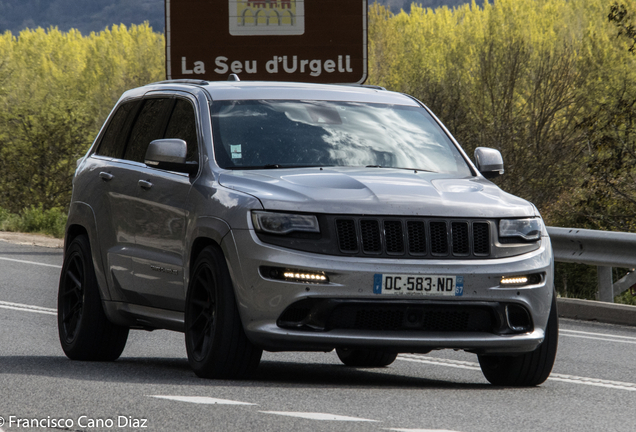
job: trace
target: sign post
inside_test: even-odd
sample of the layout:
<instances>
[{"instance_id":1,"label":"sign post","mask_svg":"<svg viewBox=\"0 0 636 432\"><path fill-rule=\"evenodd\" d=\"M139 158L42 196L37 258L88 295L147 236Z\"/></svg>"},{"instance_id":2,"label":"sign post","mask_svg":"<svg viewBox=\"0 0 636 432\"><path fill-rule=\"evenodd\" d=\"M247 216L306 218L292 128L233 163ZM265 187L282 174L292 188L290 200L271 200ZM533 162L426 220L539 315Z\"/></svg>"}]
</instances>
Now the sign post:
<instances>
[{"instance_id":1,"label":"sign post","mask_svg":"<svg viewBox=\"0 0 636 432\"><path fill-rule=\"evenodd\" d=\"M183 79L226 80L231 73L237 74L242 80L287 81L326 83L364 83L367 77L367 0L166 0L166 70L168 79Z\"/></svg>"}]
</instances>

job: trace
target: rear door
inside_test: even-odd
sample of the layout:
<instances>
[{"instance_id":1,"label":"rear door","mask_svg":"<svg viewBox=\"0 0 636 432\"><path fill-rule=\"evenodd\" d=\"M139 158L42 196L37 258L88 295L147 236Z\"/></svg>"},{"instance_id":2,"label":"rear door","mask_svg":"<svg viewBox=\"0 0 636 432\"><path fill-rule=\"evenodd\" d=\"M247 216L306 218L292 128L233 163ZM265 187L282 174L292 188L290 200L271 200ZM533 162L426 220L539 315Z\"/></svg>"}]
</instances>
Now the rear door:
<instances>
[{"instance_id":1,"label":"rear door","mask_svg":"<svg viewBox=\"0 0 636 432\"><path fill-rule=\"evenodd\" d=\"M89 178L75 184L84 188L77 195L79 200L86 202L93 208L101 251L112 300L123 300L122 289L132 289L133 283L132 260L129 253L135 242L135 227L133 215L133 207L137 191L133 186L136 178L135 167L131 167L123 158L127 137L141 102L140 98L123 102L111 117L101 137L95 152L86 160L87 167L84 171Z\"/></svg>"}]
</instances>

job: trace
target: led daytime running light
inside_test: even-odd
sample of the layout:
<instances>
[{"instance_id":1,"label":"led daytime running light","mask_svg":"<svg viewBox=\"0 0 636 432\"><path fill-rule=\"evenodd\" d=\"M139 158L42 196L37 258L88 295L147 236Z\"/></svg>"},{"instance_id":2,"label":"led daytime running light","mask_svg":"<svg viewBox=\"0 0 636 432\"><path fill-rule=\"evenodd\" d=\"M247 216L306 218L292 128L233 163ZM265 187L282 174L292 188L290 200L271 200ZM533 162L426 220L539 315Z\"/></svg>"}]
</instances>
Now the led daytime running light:
<instances>
[{"instance_id":1,"label":"led daytime running light","mask_svg":"<svg viewBox=\"0 0 636 432\"><path fill-rule=\"evenodd\" d=\"M323 282L327 280L326 276L320 274L300 273L289 272L285 272L284 277L288 279L296 279L316 281L323 281Z\"/></svg>"},{"instance_id":2,"label":"led daytime running light","mask_svg":"<svg viewBox=\"0 0 636 432\"><path fill-rule=\"evenodd\" d=\"M502 277L501 281L500 282L501 285L517 285L524 284L528 283L528 277L524 276L520 276L516 277Z\"/></svg>"}]
</instances>

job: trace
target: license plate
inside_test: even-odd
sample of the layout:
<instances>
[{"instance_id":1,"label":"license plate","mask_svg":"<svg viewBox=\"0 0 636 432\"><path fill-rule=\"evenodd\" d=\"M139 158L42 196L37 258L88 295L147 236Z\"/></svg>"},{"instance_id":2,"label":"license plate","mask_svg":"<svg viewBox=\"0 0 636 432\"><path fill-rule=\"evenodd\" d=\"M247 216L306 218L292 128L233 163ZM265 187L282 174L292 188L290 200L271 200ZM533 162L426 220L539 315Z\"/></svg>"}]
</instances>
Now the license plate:
<instances>
[{"instance_id":1,"label":"license plate","mask_svg":"<svg viewBox=\"0 0 636 432\"><path fill-rule=\"evenodd\" d=\"M432 275L387 274L374 274L374 293L385 295L411 295L434 296L463 296L464 276Z\"/></svg>"}]
</instances>

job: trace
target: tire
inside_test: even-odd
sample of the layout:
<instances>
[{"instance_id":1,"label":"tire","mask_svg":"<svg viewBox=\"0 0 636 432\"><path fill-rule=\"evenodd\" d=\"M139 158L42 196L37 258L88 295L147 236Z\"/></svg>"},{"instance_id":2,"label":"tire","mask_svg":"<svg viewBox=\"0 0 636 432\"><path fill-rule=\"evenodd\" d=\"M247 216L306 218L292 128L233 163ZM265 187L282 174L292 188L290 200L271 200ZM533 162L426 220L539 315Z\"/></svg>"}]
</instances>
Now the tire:
<instances>
[{"instance_id":1,"label":"tire","mask_svg":"<svg viewBox=\"0 0 636 432\"><path fill-rule=\"evenodd\" d=\"M521 387L536 386L544 382L550 374L556 357L558 342L558 315L555 295L553 295L552 303L544 340L538 348L531 352L516 356L479 356L480 367L487 380L493 385Z\"/></svg>"},{"instance_id":2,"label":"tire","mask_svg":"<svg viewBox=\"0 0 636 432\"><path fill-rule=\"evenodd\" d=\"M389 365L395 361L397 354L378 350L364 349L337 348L336 352L339 358L345 366L356 367L384 367Z\"/></svg>"},{"instance_id":3,"label":"tire","mask_svg":"<svg viewBox=\"0 0 636 432\"><path fill-rule=\"evenodd\" d=\"M104 312L94 269L89 241L86 236L80 235L72 241L66 252L60 279L58 294L58 330L60 342L63 350L67 357L73 360L96 361L114 361L120 356L126 344L129 331L127 327L117 326L109 321Z\"/></svg>"},{"instance_id":4,"label":"tire","mask_svg":"<svg viewBox=\"0 0 636 432\"><path fill-rule=\"evenodd\" d=\"M208 246L200 253L193 268L186 298L185 325L185 338L188 362L198 377L214 379L237 379L246 378L257 369L263 351L255 347L248 339L243 329L236 304L231 278L222 252L216 247Z\"/></svg>"}]
</instances>

